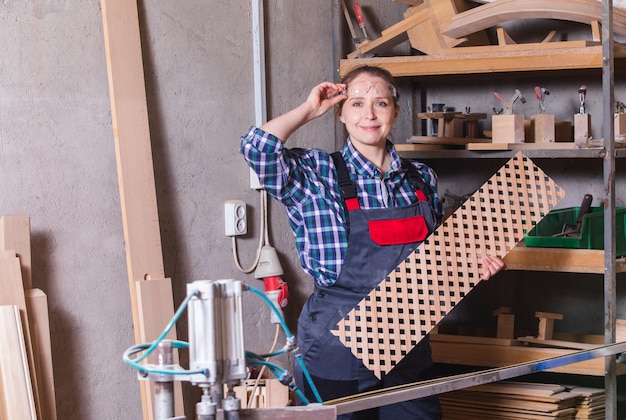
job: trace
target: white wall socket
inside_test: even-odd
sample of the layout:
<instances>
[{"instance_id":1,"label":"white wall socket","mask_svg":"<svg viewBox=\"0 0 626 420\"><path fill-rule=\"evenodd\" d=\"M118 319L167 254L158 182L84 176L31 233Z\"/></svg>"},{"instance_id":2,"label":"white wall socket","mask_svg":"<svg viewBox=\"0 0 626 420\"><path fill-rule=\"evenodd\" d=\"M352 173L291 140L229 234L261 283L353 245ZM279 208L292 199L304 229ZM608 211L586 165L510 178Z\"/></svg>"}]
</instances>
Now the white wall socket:
<instances>
[{"instance_id":1,"label":"white wall socket","mask_svg":"<svg viewBox=\"0 0 626 420\"><path fill-rule=\"evenodd\" d=\"M225 225L225 236L235 236L247 234L247 214L246 203L240 200L227 200L224 205Z\"/></svg>"}]
</instances>

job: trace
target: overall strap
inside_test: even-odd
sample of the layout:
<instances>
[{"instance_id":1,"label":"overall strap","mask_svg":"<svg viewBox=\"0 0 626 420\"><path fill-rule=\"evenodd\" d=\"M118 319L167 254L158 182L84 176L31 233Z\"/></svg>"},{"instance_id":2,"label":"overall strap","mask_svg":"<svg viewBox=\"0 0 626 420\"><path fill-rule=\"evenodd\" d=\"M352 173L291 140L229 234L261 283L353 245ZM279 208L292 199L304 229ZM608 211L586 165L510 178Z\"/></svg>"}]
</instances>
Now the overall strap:
<instances>
[{"instance_id":1,"label":"overall strap","mask_svg":"<svg viewBox=\"0 0 626 420\"><path fill-rule=\"evenodd\" d=\"M418 201L427 201L432 203L434 193L431 187L427 183L419 172L411 162L407 159L401 158L402 167L406 170L408 174L408 178L413 190L415 191Z\"/></svg>"},{"instance_id":2,"label":"overall strap","mask_svg":"<svg viewBox=\"0 0 626 420\"><path fill-rule=\"evenodd\" d=\"M331 154L331 155L337 171L339 187L346 207L348 211L359 209L360 207L358 200L356 183L351 178L344 159L340 152L337 151Z\"/></svg>"}]
</instances>

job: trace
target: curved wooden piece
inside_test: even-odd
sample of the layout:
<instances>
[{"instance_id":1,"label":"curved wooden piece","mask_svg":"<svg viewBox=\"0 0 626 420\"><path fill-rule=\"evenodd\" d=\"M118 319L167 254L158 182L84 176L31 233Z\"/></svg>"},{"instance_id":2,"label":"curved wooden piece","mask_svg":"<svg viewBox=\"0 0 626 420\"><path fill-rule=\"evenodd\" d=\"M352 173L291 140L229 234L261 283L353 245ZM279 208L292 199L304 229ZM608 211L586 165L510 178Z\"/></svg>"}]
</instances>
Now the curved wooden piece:
<instances>
[{"instance_id":1,"label":"curved wooden piece","mask_svg":"<svg viewBox=\"0 0 626 420\"><path fill-rule=\"evenodd\" d=\"M492 3L484 4L458 14L452 18L448 26L442 29L442 34L455 38L463 37L476 32L510 21L522 19L534 19L538 18L549 19L565 20L589 24L593 22L602 20L602 3L596 0L498 0ZM613 8L613 31L619 35L626 35L626 12L621 9Z\"/></svg>"}]
</instances>

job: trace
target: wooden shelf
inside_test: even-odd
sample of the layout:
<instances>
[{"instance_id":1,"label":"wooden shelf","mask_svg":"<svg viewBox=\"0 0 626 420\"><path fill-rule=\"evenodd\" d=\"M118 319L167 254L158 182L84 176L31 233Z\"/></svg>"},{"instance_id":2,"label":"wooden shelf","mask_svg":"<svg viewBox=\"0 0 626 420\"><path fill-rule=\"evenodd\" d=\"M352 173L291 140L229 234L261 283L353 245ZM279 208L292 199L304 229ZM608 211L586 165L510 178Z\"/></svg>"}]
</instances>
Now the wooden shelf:
<instances>
[{"instance_id":1,"label":"wooden shelf","mask_svg":"<svg viewBox=\"0 0 626 420\"><path fill-rule=\"evenodd\" d=\"M419 147L421 145L409 144L396 144L395 146L400 156L410 159L438 159L442 158L446 159L455 158L491 158L508 159L516 154L519 150L476 150L454 149L424 150ZM538 158L602 158L605 152L603 148L575 149L544 149L530 148L523 150L524 154L531 159ZM622 157L626 156L626 149L620 149L616 151L616 157Z\"/></svg>"},{"instance_id":2,"label":"wooden shelf","mask_svg":"<svg viewBox=\"0 0 626 420\"><path fill-rule=\"evenodd\" d=\"M513 345L509 346L469 343L437 341L436 339L431 339L430 344L432 351L433 360L437 363L455 364L488 367L503 367L545 358L560 356L576 352L576 350L522 346ZM552 372L598 376L605 376L605 358L597 358L564 366L559 368L548 370ZM626 374L626 364L617 364L616 374L621 375Z\"/></svg>"},{"instance_id":3,"label":"wooden shelf","mask_svg":"<svg viewBox=\"0 0 626 420\"><path fill-rule=\"evenodd\" d=\"M497 46L487 46L477 50L470 47L460 47L449 50L455 54L446 54L435 56L427 55L341 59L339 69L341 78L351 70L362 65L373 65L383 67L392 73L395 77L408 76L422 76L476 74L483 74L507 72L523 72L565 70L602 69L602 45L579 47L545 48L537 48L537 44L525 44L522 49L504 49ZM621 58L626 57L626 46L619 44L615 44L615 58Z\"/></svg>"},{"instance_id":4,"label":"wooden shelf","mask_svg":"<svg viewBox=\"0 0 626 420\"><path fill-rule=\"evenodd\" d=\"M605 270L604 262L605 254L603 250L568 249L560 248L533 248L520 245L511 250L504 259L504 260L510 270L561 272L604 274ZM616 261L616 273L626 272L626 262L623 258Z\"/></svg>"}]
</instances>

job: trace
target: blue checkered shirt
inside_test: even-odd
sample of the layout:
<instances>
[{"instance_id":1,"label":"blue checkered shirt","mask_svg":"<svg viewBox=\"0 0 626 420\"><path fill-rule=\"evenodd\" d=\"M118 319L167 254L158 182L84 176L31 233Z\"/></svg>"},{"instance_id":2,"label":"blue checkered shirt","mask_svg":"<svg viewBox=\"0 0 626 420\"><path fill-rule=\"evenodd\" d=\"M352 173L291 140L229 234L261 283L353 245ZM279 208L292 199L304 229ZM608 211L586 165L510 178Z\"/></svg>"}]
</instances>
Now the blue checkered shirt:
<instances>
[{"instance_id":1,"label":"blue checkered shirt","mask_svg":"<svg viewBox=\"0 0 626 420\"><path fill-rule=\"evenodd\" d=\"M241 152L251 168L257 173L261 184L268 193L286 206L289 222L296 238L296 245L302 267L321 286L331 286L336 280L341 270L348 243L344 206L331 156L328 152L318 149L285 148L278 138L254 126L241 139ZM391 142L386 143L392 160L389 170L381 181L379 169L363 157L348 140L341 151L352 179L356 181L359 201L362 209L406 206L416 201L416 196L401 166L401 161ZM443 214L442 202L437 194L437 179L433 170L424 164L413 161L414 165L434 192L433 205L439 215Z\"/></svg>"}]
</instances>

